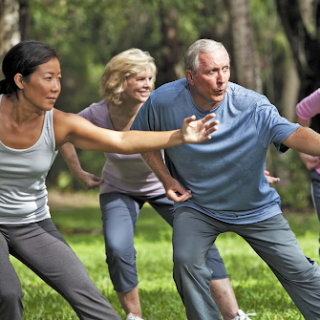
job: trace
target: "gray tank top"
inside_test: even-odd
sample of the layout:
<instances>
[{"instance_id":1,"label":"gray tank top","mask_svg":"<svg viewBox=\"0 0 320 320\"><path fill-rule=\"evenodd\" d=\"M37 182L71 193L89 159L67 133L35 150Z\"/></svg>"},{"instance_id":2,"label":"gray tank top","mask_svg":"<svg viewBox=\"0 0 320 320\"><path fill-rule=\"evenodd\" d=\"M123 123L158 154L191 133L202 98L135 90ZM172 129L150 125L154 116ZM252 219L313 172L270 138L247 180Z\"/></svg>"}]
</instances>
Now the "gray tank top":
<instances>
[{"instance_id":1,"label":"gray tank top","mask_svg":"<svg viewBox=\"0 0 320 320\"><path fill-rule=\"evenodd\" d=\"M47 174L51 167L57 154L55 150L55 142L53 126L53 109L45 113L44 121L42 131L39 139L34 145L26 149L15 149L5 146L0 140L0 224L24 224L36 222L50 218L49 208L47 204L48 198L47 188L45 182ZM0 109L1 105L2 95L0 95Z\"/></svg>"}]
</instances>

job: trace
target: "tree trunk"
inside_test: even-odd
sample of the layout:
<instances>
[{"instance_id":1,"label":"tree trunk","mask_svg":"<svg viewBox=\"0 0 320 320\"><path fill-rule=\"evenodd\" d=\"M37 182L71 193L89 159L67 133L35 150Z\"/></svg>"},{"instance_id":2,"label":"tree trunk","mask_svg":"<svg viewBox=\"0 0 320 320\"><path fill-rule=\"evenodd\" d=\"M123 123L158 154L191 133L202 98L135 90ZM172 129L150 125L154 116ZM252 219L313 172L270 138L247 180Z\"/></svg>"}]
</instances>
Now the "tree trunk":
<instances>
[{"instance_id":1,"label":"tree trunk","mask_svg":"<svg viewBox=\"0 0 320 320\"><path fill-rule=\"evenodd\" d=\"M299 101L320 87L320 76L319 78L320 62L319 56L320 48L320 39L319 35L320 19L320 6L318 1L312 2L308 0L303 3L303 7L300 5L302 4L301 0L276 0L277 10L283 25L286 34L289 41L293 56L297 69L301 84L299 95ZM311 122L311 127L320 133L320 116L316 116ZM307 14L309 12L315 12L314 16Z\"/></svg>"},{"instance_id":2,"label":"tree trunk","mask_svg":"<svg viewBox=\"0 0 320 320\"><path fill-rule=\"evenodd\" d=\"M29 15L29 0L19 0L19 26L21 37L21 41L26 40L28 39L29 33L30 16Z\"/></svg>"},{"instance_id":3,"label":"tree trunk","mask_svg":"<svg viewBox=\"0 0 320 320\"><path fill-rule=\"evenodd\" d=\"M162 63L159 69L159 73L161 76L161 82L165 83L184 77L184 72L183 68L179 65L179 60L181 49L181 44L178 37L178 31L179 13L177 9L171 6L167 8L162 0L160 0L159 13L161 24L161 30L162 38L161 42L162 52Z\"/></svg>"},{"instance_id":4,"label":"tree trunk","mask_svg":"<svg viewBox=\"0 0 320 320\"><path fill-rule=\"evenodd\" d=\"M257 53L255 46L254 37L250 19L248 0L228 0L228 4L230 15L230 19L232 34L237 78L237 82L246 88L261 92L261 86L260 71Z\"/></svg>"},{"instance_id":5,"label":"tree trunk","mask_svg":"<svg viewBox=\"0 0 320 320\"><path fill-rule=\"evenodd\" d=\"M0 0L0 58L1 64L5 55L9 49L20 41L19 22L19 2L16 0ZM0 78L3 78L2 69L0 71Z\"/></svg>"},{"instance_id":6,"label":"tree trunk","mask_svg":"<svg viewBox=\"0 0 320 320\"><path fill-rule=\"evenodd\" d=\"M296 117L295 114L296 105L298 101L299 92L300 86L300 82L294 62L291 55L285 60L284 77L284 86L282 91L281 106L281 115L286 118L290 121L295 122Z\"/></svg>"}]
</instances>

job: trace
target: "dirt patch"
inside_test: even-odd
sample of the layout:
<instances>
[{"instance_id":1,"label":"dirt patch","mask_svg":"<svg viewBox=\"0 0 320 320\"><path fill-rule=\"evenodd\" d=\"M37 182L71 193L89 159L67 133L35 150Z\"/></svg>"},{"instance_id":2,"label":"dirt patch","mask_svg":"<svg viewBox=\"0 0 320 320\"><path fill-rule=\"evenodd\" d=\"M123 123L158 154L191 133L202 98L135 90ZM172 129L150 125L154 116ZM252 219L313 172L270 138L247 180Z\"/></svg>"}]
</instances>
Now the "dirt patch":
<instances>
[{"instance_id":1,"label":"dirt patch","mask_svg":"<svg viewBox=\"0 0 320 320\"><path fill-rule=\"evenodd\" d=\"M65 210L77 208L90 207L95 207L99 205L99 194L97 193L94 194L89 192L88 193L80 192L82 193L70 192L61 192L53 190L49 190L48 203L50 209L55 210Z\"/></svg>"}]
</instances>

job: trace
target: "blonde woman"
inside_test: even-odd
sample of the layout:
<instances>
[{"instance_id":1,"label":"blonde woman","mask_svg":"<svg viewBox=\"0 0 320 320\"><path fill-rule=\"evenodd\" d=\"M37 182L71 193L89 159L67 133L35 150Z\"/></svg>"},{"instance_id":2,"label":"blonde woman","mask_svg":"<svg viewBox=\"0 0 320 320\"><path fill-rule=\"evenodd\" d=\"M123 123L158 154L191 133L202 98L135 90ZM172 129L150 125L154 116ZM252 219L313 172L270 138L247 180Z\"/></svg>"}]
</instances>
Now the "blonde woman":
<instances>
[{"instance_id":1,"label":"blonde woman","mask_svg":"<svg viewBox=\"0 0 320 320\"><path fill-rule=\"evenodd\" d=\"M134 246L134 233L137 219L143 204L147 202L172 226L173 222L173 203L167 199L163 186L152 171L145 164L140 155L125 155L105 153L107 160L102 171L102 180L82 170L74 149L71 144L63 146L61 150L73 174L87 190L101 184L100 199L106 250L107 262L111 279L122 306L127 315L127 319L141 319L142 315L138 291L138 281L136 265L136 252ZM94 103L79 113L83 117L100 127L118 131L124 131L129 130L141 106L148 98L154 87L156 76L156 67L153 59L149 54L138 49L130 49L113 57L107 65L101 79L100 92L104 99L98 103ZM238 306L222 260L216 247L211 248L208 258L208 263L213 273L211 291L216 302L224 317L233 310L238 311ZM180 196L187 199L191 196L188 192Z\"/></svg>"}]
</instances>

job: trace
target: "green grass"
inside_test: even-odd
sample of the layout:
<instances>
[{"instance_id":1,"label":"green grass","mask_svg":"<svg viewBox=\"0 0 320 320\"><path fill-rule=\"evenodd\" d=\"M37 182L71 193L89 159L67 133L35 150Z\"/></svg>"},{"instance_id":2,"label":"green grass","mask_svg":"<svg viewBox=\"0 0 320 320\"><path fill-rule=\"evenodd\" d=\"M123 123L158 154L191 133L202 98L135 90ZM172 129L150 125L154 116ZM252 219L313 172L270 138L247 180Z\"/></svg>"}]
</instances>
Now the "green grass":
<instances>
[{"instance_id":1,"label":"green grass","mask_svg":"<svg viewBox=\"0 0 320 320\"><path fill-rule=\"evenodd\" d=\"M149 206L145 206L138 221L135 239L135 244L137 251L137 264L138 268L140 297L145 320L186 320L183 306L177 293L172 278L172 263L171 230L166 224ZM273 274L264 263L253 251L241 237L231 233L218 236L217 245L226 265L240 308L247 312L256 312L258 316L253 319L266 320L298 320L303 318ZM59 229L86 267L90 276L120 315L125 318L109 278L105 258L103 237L101 231L101 220L98 206L66 211L59 210L51 212L53 219ZM78 319L73 311L61 297L18 261L12 258L13 264L20 278L25 295L23 299L25 310L24 320L57 320ZM299 242L306 255L318 261L318 222L315 214L293 214L286 217L297 236Z\"/></svg>"}]
</instances>

